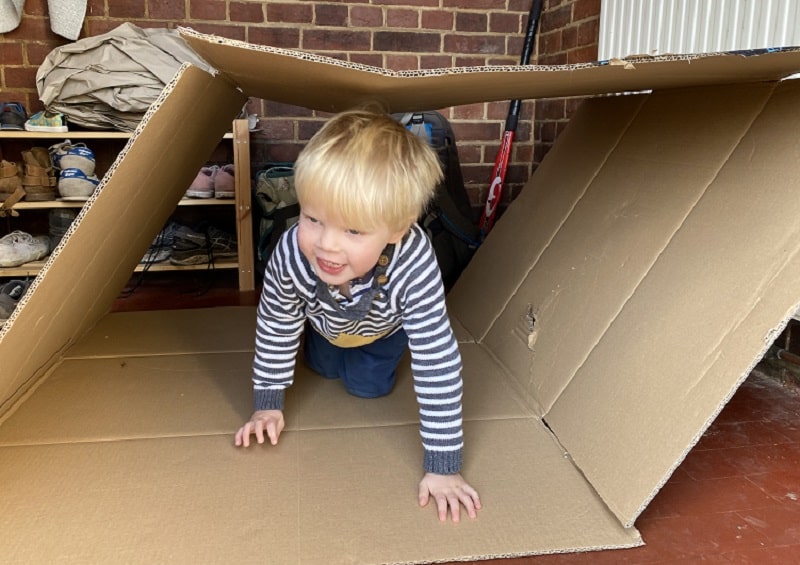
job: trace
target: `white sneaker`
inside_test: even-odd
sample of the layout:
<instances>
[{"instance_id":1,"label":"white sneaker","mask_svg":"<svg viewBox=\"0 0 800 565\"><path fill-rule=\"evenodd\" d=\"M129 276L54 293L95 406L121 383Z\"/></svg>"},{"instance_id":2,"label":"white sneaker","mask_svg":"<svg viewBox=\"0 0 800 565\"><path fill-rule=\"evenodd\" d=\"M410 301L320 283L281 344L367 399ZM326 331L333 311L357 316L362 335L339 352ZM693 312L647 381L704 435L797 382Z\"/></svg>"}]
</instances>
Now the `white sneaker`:
<instances>
[{"instance_id":1,"label":"white sneaker","mask_svg":"<svg viewBox=\"0 0 800 565\"><path fill-rule=\"evenodd\" d=\"M49 240L48 236L34 236L33 235L17 230L8 234L0 239L0 267L15 267L33 261L41 259L49 253Z\"/></svg>"}]
</instances>

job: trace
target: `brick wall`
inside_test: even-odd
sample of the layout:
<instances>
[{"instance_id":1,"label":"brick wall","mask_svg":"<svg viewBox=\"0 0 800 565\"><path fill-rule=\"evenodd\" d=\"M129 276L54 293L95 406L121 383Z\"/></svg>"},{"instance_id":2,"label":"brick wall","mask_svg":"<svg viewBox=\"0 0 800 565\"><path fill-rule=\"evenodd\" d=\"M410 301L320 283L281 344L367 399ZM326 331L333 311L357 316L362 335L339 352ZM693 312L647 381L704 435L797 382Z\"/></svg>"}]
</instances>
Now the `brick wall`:
<instances>
[{"instance_id":1,"label":"brick wall","mask_svg":"<svg viewBox=\"0 0 800 565\"><path fill-rule=\"evenodd\" d=\"M251 42L314 52L345 60L399 70L463 66L518 64L530 0L332 0L324 3L307 0L262 1L232 0L89 0L82 37L102 34L127 21L142 27L166 27L189 26L199 31ZM46 0L25 0L23 20L18 28L0 36L0 101L22 101L31 112L41 109L34 79L38 66L52 49L69 41L50 32ZM539 27L538 48L532 63L555 64L595 60L600 0L546 0ZM505 101L441 109L452 122L458 141L465 182L476 205L483 201L508 108ZM516 194L565 124L576 104L575 100L525 101L508 172L507 199ZM260 129L253 141L255 166L270 160L291 160L328 115L301 108L252 99L247 108L261 116Z\"/></svg>"}]
</instances>

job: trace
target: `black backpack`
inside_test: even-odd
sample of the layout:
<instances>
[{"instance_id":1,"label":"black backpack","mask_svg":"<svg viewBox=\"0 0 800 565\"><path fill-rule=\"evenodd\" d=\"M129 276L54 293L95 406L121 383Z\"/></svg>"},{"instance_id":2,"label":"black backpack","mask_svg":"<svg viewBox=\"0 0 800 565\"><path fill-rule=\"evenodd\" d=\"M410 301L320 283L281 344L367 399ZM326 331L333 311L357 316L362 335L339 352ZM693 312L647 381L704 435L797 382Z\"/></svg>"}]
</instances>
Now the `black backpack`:
<instances>
[{"instance_id":1,"label":"black backpack","mask_svg":"<svg viewBox=\"0 0 800 565\"><path fill-rule=\"evenodd\" d=\"M434 201L427 212L419 219L419 223L427 232L433 244L446 289L451 288L471 259L479 244L479 228L465 188L458 154L455 136L449 122L441 113L434 111L425 111L392 115L401 123L418 136L425 138L437 152L444 172L444 179L437 189Z\"/></svg>"}]
</instances>

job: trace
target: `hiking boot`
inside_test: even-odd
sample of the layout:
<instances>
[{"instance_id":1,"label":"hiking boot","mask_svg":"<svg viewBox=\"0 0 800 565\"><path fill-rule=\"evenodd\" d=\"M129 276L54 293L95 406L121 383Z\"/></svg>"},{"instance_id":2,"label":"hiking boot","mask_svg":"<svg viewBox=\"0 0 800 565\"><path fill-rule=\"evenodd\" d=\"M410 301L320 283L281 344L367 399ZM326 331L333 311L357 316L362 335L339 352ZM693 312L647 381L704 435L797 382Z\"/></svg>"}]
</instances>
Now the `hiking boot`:
<instances>
[{"instance_id":1,"label":"hiking boot","mask_svg":"<svg viewBox=\"0 0 800 565\"><path fill-rule=\"evenodd\" d=\"M62 113L44 111L40 111L29 118L24 125L25 130L30 131L60 133L68 131L65 118Z\"/></svg>"},{"instance_id":2,"label":"hiking boot","mask_svg":"<svg viewBox=\"0 0 800 565\"><path fill-rule=\"evenodd\" d=\"M227 164L219 168L214 179L214 198L235 198L235 168L233 164Z\"/></svg>"},{"instance_id":3,"label":"hiking boot","mask_svg":"<svg viewBox=\"0 0 800 565\"><path fill-rule=\"evenodd\" d=\"M63 142L50 146L49 152L53 165L56 169L63 170L72 168L80 170L88 176L95 174L96 160L93 151L87 147L84 143L78 143L74 144L68 139Z\"/></svg>"},{"instance_id":4,"label":"hiking boot","mask_svg":"<svg viewBox=\"0 0 800 565\"><path fill-rule=\"evenodd\" d=\"M202 167L185 193L185 197L194 198L214 198L214 181L219 169L216 165L210 166Z\"/></svg>"},{"instance_id":5,"label":"hiking boot","mask_svg":"<svg viewBox=\"0 0 800 565\"><path fill-rule=\"evenodd\" d=\"M8 102L0 104L0 130L7 131L24 131L24 125L27 119L27 114L23 105L18 102Z\"/></svg>"},{"instance_id":6,"label":"hiking boot","mask_svg":"<svg viewBox=\"0 0 800 565\"><path fill-rule=\"evenodd\" d=\"M84 201L90 198L99 184L99 179L94 175L88 175L81 170L76 168L68 168L61 171L58 181L58 191L63 200L68 201Z\"/></svg>"},{"instance_id":7,"label":"hiking boot","mask_svg":"<svg viewBox=\"0 0 800 565\"><path fill-rule=\"evenodd\" d=\"M2 325L11 315L26 292L30 285L30 281L16 280L11 280L0 287L0 325Z\"/></svg>"},{"instance_id":8,"label":"hiking boot","mask_svg":"<svg viewBox=\"0 0 800 565\"><path fill-rule=\"evenodd\" d=\"M49 253L49 240L47 236L33 236L28 233L17 230L8 234L0 239L0 267L16 267L29 262L41 259Z\"/></svg>"},{"instance_id":9,"label":"hiking boot","mask_svg":"<svg viewBox=\"0 0 800 565\"><path fill-rule=\"evenodd\" d=\"M55 192L56 180L54 170L50 156L47 150L41 147L34 147L30 150L22 151L22 155L24 163L24 173L22 183L26 193L25 198L26 201L44 201L55 200L56 195Z\"/></svg>"},{"instance_id":10,"label":"hiking boot","mask_svg":"<svg viewBox=\"0 0 800 565\"><path fill-rule=\"evenodd\" d=\"M169 261L175 265L194 265L212 263L216 260L233 259L239 258L235 238L229 234L212 226L199 232L185 226L180 226L175 233L175 240L172 247L172 255Z\"/></svg>"}]
</instances>

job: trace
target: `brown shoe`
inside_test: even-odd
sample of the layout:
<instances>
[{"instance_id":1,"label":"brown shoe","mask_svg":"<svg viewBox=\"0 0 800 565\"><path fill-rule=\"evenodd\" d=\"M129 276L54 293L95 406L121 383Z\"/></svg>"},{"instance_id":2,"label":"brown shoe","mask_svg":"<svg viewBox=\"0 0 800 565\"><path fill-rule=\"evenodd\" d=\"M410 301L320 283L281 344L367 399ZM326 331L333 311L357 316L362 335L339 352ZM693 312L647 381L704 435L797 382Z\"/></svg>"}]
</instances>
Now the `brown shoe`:
<instances>
[{"instance_id":1,"label":"brown shoe","mask_svg":"<svg viewBox=\"0 0 800 565\"><path fill-rule=\"evenodd\" d=\"M24 164L24 172L22 184L26 193L25 198L26 201L46 201L55 200L56 196L55 188L56 184L55 172L49 154L45 148L34 147L30 150L24 151L22 153Z\"/></svg>"}]
</instances>

